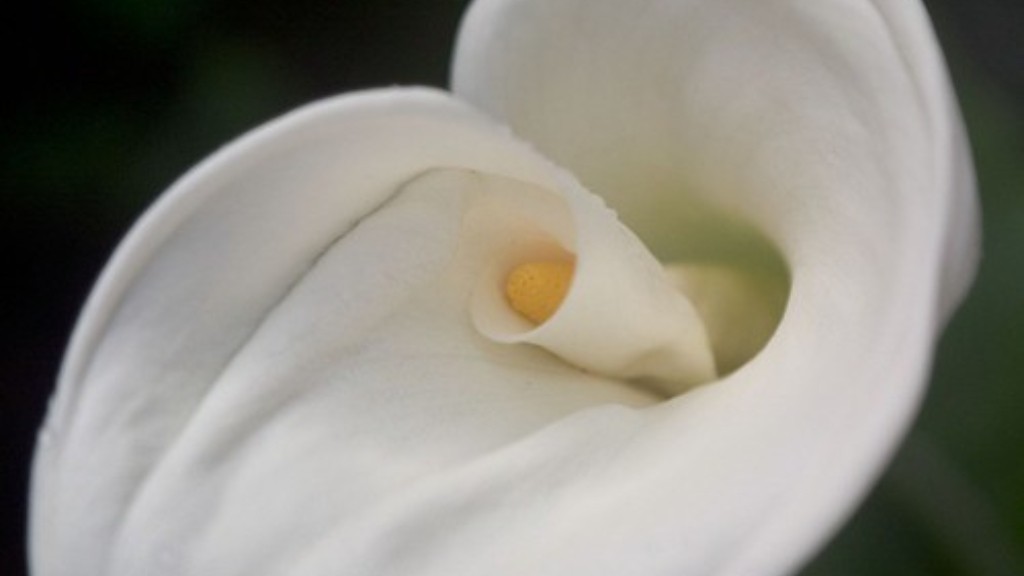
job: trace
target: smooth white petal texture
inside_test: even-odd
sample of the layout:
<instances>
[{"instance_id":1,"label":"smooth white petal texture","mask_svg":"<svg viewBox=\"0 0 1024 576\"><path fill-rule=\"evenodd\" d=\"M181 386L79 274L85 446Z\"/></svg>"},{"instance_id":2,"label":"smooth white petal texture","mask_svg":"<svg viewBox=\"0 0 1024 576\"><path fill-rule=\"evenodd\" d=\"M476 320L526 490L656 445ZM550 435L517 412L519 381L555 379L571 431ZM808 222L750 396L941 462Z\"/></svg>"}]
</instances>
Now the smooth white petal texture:
<instances>
[{"instance_id":1,"label":"smooth white petal texture","mask_svg":"<svg viewBox=\"0 0 1024 576\"><path fill-rule=\"evenodd\" d=\"M440 525L461 523L471 501L503 495L517 479L538 485L519 496L527 500L551 498L545 484L571 481L576 450L605 452L608 437L644 423L632 409L715 377L704 324L668 274L602 202L497 126L440 92L392 90L340 98L302 109L229 145L178 182L135 228L105 272L77 329L38 451L33 488L32 549L36 574L127 574L382 573L409 559L391 548L422 547ZM536 328L515 317L501 295L503 275L517 263L556 253L570 255L577 263L571 288L556 315ZM517 510L513 501L480 508L486 522ZM428 559L460 547L459 538L425 550ZM463 537L478 538L474 518L466 518ZM545 480L551 465L571 467Z\"/></svg>"},{"instance_id":2,"label":"smooth white petal texture","mask_svg":"<svg viewBox=\"0 0 1024 576\"><path fill-rule=\"evenodd\" d=\"M605 504L559 520L574 540L592 552L560 555L564 574L777 574L791 570L829 536L883 467L918 406L937 334L972 280L977 250L977 211L970 160L942 59L921 4L912 1L614 0L480 0L464 21L454 68L454 92L503 121L602 196L663 260L707 260L725 263L759 260L748 247L720 251L709 238L737 246L730 224L744 222L777 248L789 271L791 286L784 318L766 349L724 380L646 411L650 424L614 465L629 482L603 485Z\"/></svg>"}]
</instances>

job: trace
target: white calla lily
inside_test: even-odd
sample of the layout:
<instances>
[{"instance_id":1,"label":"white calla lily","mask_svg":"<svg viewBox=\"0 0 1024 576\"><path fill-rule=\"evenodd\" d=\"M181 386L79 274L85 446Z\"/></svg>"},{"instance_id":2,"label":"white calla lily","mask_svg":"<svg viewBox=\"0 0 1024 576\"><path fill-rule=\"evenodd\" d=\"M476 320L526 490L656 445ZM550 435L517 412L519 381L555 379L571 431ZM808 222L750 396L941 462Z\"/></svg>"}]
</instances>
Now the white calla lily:
<instances>
[{"instance_id":1,"label":"white calla lily","mask_svg":"<svg viewBox=\"0 0 1024 576\"><path fill-rule=\"evenodd\" d=\"M37 576L151 574L717 574L780 574L792 570L821 544L874 480L910 420L923 391L935 338L972 278L977 229L970 163L943 65L922 8L915 2L710 0L481 0L466 17L455 63L454 91L498 122L440 91L395 88L340 97L302 108L234 142L187 174L140 221L106 269L77 327L38 448L33 476L31 550ZM503 283L518 265L558 266L560 293L536 322L520 316ZM633 232L587 188L604 197Z\"/></svg>"}]
</instances>

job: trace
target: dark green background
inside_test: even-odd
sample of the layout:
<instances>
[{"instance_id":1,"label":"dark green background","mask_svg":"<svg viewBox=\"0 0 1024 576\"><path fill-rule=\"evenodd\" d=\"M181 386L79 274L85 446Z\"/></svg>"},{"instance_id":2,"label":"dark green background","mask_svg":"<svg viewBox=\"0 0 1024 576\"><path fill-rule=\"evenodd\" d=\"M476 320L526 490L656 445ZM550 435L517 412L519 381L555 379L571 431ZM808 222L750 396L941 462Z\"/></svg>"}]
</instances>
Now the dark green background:
<instances>
[{"instance_id":1,"label":"dark green background","mask_svg":"<svg viewBox=\"0 0 1024 576\"><path fill-rule=\"evenodd\" d=\"M5 254L0 365L0 512L0 575L23 571L25 496L31 446L74 318L102 264L135 217L179 174L231 137L306 101L354 89L395 84L445 85L451 44L464 0L269 1L157 0L73 0L6 7L2 45L5 77L13 81L4 91L2 154L3 206L0 210L0 246ZM1024 193L1024 3L1019 0L928 1L948 56L975 148L985 217L985 257L975 290L941 342L932 391L904 449L863 508L824 553L806 571L806 575L1024 575Z\"/></svg>"}]
</instances>

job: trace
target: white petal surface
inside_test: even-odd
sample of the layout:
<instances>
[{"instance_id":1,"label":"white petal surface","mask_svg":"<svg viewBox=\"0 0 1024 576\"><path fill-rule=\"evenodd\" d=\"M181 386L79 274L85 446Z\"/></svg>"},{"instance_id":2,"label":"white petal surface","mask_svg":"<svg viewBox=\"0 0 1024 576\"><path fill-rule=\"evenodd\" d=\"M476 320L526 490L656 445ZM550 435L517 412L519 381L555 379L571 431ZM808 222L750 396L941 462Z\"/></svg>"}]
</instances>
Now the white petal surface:
<instances>
[{"instance_id":1,"label":"white petal surface","mask_svg":"<svg viewBox=\"0 0 1024 576\"><path fill-rule=\"evenodd\" d=\"M562 539L578 546L548 551L564 574L778 574L791 570L827 538L880 472L918 406L938 332L969 285L977 261L977 210L969 156L942 59L919 2L710 0L480 0L464 21L453 75L455 93L502 120L606 199L663 260L719 261L743 266L763 259L756 237L775 247L788 268L790 291L785 315L772 340L760 354L726 379L648 410L649 424L610 467L619 473L587 481L602 503L570 510L558 519Z\"/></svg>"},{"instance_id":2,"label":"white petal surface","mask_svg":"<svg viewBox=\"0 0 1024 576\"><path fill-rule=\"evenodd\" d=\"M236 141L182 178L137 225L104 274L77 329L37 454L33 491L32 550L35 574L385 574L398 565L435 561L494 528L476 529L517 511L516 497L536 505L626 439L629 430L644 423L634 410L659 398L618 378L625 373L692 385L689 363L661 363L660 351L685 335L685 354L698 355L704 380L714 375L703 326L662 268L602 202L504 131L444 94L422 90L392 90L339 98L302 109ZM523 335L494 340L479 332L472 307L494 266L532 255L545 242L575 253L580 269L557 317ZM481 548L464 559L469 567L498 561ZM603 282L600 267L632 277ZM585 348L566 335L590 330ZM461 564L438 564L438 574L456 572ZM450 522L452 539L434 531Z\"/></svg>"}]
</instances>

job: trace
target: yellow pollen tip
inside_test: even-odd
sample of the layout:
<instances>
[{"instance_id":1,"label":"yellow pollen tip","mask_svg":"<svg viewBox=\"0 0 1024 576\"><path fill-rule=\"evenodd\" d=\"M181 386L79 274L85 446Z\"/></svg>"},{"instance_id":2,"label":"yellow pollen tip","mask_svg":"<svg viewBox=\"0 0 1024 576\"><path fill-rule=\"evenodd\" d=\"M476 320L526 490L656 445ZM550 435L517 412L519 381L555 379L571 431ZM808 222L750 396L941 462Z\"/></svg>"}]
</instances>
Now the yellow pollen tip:
<instances>
[{"instance_id":1,"label":"yellow pollen tip","mask_svg":"<svg viewBox=\"0 0 1024 576\"><path fill-rule=\"evenodd\" d=\"M570 261L545 261L543 262L529 262L517 266L508 274L505 284L505 293L510 306L523 317L538 325L548 320L558 309L568 291L574 272L574 263Z\"/></svg>"}]
</instances>

